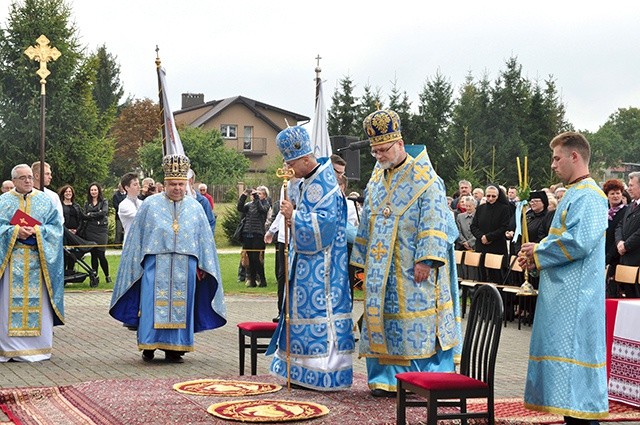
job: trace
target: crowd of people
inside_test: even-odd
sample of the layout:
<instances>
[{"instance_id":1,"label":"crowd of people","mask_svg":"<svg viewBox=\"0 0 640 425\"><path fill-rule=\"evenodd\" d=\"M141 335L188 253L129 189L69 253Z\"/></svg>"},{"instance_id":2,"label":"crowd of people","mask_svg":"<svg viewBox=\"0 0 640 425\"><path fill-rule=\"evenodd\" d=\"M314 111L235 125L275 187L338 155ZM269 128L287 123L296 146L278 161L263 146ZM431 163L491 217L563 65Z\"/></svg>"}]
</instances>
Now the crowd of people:
<instances>
[{"instance_id":1,"label":"crowd of people","mask_svg":"<svg viewBox=\"0 0 640 425\"><path fill-rule=\"evenodd\" d=\"M266 353L273 356L269 371L300 388L327 391L349 388L353 381L353 354L356 349L353 309L354 270L361 271L365 308L359 326L359 355L365 358L369 388L373 397L395 397L398 373L414 371L453 372L461 354L462 336L455 249L517 255L520 266L538 274L539 297L532 334L525 394L526 408L564 415L566 424L595 423L607 414L604 316L605 264L634 264L640 256L640 214L636 213L640 190L640 173L631 173L626 190L632 200L626 207L623 182L611 180L601 189L589 175L590 145L581 133L565 132L551 140L552 167L564 186L529 192L527 203L519 202L517 190L493 184L474 189L468 181L460 181L457 194L448 200L444 184L433 168L424 146L405 144L397 112L378 109L362 122L376 163L363 196L347 192L346 164L340 157L316 158L308 132L300 126L288 127L277 135L276 144L290 173L281 190L279 202L271 203L267 187L248 188L236 202L243 219L237 233L247 254L247 286L267 286L262 255L267 243L277 242L276 273L278 284L278 324ZM113 197L124 246L108 313L137 333L137 346L144 362L153 362L159 349L167 362L182 363L184 354L194 350L194 333L225 325L226 311L214 235L213 200L205 196L208 188L197 185L187 156L174 154L163 157L164 185L126 173ZM67 184L56 194L46 189L52 178L48 164L19 164L11 172L13 188L0 197L0 316L11 318L0 326L0 361L40 361L51 357L53 326L64 324L62 248L64 229L104 248L108 204L98 183L90 183L83 208L75 199L75 189ZM92 266L105 268L104 250L95 250ZM25 297L38 297L40 309L29 309ZM487 273L483 278L498 283L504 275ZM45 187L35 191L40 173L44 176ZM525 223L518 225L524 207Z\"/></svg>"}]
</instances>

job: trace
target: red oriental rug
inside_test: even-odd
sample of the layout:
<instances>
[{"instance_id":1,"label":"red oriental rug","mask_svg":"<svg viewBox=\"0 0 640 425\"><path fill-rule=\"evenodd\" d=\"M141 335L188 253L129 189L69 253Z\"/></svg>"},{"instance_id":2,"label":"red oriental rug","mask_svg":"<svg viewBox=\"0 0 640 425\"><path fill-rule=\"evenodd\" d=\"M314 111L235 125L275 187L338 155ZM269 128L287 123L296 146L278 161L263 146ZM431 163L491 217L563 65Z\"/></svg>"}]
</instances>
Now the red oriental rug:
<instances>
[{"instance_id":1,"label":"red oriental rug","mask_svg":"<svg viewBox=\"0 0 640 425\"><path fill-rule=\"evenodd\" d=\"M61 387L17 388L0 390L0 406L14 425L45 425L106 424L112 425L163 424L236 424L213 416L206 410L213 404L231 401L230 397L182 394L172 387L181 380L156 379L152 380L102 380ZM250 396L245 399L277 399L316 403L327 407L330 411L327 415L307 421L311 425L325 425L396 424L395 399L378 399L370 396L364 374L355 374L353 387L347 391L331 392L319 392L294 389L289 392L285 387L277 393ZM525 410L521 399L496 399L496 423L503 425L546 424L562 423L562 417ZM609 421L640 421L640 409L618 403L611 403ZM408 423L415 425L424 423L426 419L426 408L410 408L407 412ZM269 375L242 376L243 381L274 383L282 384L281 380ZM215 377L219 379L239 379L235 377ZM475 409L485 407L477 403Z\"/></svg>"}]
</instances>

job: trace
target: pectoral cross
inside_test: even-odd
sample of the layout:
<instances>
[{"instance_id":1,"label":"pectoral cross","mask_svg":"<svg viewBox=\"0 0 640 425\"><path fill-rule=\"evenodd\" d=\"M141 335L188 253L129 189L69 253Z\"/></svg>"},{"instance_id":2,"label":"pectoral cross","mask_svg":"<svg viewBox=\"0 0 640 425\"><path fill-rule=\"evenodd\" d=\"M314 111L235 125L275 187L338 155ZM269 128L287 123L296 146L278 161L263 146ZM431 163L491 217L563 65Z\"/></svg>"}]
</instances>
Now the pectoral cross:
<instances>
[{"instance_id":1,"label":"pectoral cross","mask_svg":"<svg viewBox=\"0 0 640 425\"><path fill-rule=\"evenodd\" d=\"M41 94L44 95L45 91L46 77L50 75L50 72L47 68L47 63L52 60L54 61L58 59L61 55L60 51L57 48L49 46L50 40L45 35L41 35L36 41L38 46L30 46L25 50L25 54L32 60L36 60L41 64L36 74L41 77L40 84L41 82Z\"/></svg>"}]
</instances>

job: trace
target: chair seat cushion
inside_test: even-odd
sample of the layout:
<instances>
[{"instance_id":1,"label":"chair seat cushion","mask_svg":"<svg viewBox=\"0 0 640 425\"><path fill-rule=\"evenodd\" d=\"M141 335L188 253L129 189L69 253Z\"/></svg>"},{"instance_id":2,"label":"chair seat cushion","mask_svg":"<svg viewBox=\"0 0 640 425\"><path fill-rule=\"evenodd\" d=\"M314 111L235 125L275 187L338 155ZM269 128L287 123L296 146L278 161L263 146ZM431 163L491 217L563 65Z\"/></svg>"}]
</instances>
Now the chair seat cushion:
<instances>
[{"instance_id":1,"label":"chair seat cushion","mask_svg":"<svg viewBox=\"0 0 640 425\"><path fill-rule=\"evenodd\" d=\"M396 378L401 381L406 382L426 390L440 390L463 389L477 389L488 388L487 384L481 381L456 373L434 372L405 372L396 374Z\"/></svg>"},{"instance_id":2,"label":"chair seat cushion","mask_svg":"<svg viewBox=\"0 0 640 425\"><path fill-rule=\"evenodd\" d=\"M242 330L251 332L252 331L275 331L278 323L268 322L242 322L237 324L238 328L242 329Z\"/></svg>"}]
</instances>

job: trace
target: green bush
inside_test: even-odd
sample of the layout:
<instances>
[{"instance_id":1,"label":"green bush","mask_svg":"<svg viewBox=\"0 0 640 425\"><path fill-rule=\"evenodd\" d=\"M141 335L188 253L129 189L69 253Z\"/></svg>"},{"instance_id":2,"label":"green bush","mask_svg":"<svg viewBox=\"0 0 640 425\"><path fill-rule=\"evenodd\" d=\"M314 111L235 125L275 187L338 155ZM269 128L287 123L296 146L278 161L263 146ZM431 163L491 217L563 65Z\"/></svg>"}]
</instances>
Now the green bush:
<instances>
[{"instance_id":1,"label":"green bush","mask_svg":"<svg viewBox=\"0 0 640 425\"><path fill-rule=\"evenodd\" d=\"M235 246L242 245L239 241L233 239L233 235L241 219L241 215L237 208L228 208L223 215L220 223L222 226L226 237L230 244Z\"/></svg>"}]
</instances>

